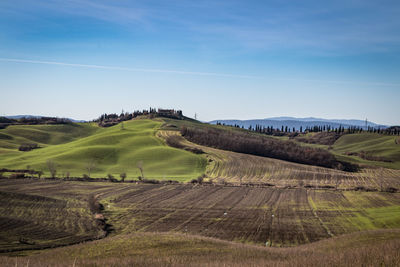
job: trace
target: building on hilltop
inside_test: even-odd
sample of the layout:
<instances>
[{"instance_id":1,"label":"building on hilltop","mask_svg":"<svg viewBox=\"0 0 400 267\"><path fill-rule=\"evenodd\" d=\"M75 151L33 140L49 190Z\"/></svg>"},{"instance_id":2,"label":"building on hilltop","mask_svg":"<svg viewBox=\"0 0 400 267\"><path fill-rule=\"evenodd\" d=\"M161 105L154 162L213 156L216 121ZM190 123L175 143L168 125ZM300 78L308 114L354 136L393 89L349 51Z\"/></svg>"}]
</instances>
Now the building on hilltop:
<instances>
[{"instance_id":1,"label":"building on hilltop","mask_svg":"<svg viewBox=\"0 0 400 267\"><path fill-rule=\"evenodd\" d=\"M182 119L183 115L182 111L181 110L167 109L161 109L159 108L157 112L158 115L163 117L174 118Z\"/></svg>"}]
</instances>

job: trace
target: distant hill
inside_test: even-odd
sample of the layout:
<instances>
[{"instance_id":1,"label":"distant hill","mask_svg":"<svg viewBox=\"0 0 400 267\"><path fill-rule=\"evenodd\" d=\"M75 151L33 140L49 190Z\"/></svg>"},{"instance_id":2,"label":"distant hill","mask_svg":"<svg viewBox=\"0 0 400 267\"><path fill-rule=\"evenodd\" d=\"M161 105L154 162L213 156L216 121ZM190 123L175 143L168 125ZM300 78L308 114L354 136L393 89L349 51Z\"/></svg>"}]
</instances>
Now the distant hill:
<instances>
[{"instance_id":1,"label":"distant hill","mask_svg":"<svg viewBox=\"0 0 400 267\"><path fill-rule=\"evenodd\" d=\"M305 127L322 126L329 126L333 128L337 128L341 126L347 128L353 126L365 128L369 127L380 128L387 128L387 126L368 121L366 126L365 120L358 120L354 119L350 120L340 119L326 119L309 117L309 118L282 117L281 117L272 117L272 118L249 120L215 120L208 122L212 124L216 124L217 122L228 125L238 125L242 127L248 128L250 126L255 127L256 125L260 125L266 127L281 128L282 126L291 128L295 127L297 131L300 127L307 128Z\"/></svg>"},{"instance_id":2,"label":"distant hill","mask_svg":"<svg viewBox=\"0 0 400 267\"><path fill-rule=\"evenodd\" d=\"M33 115L14 115L10 116L3 116L10 119L14 119L29 118L38 118L47 117L49 116ZM78 123L83 122L87 122L84 120L77 120L69 118L65 118L73 122Z\"/></svg>"}]
</instances>

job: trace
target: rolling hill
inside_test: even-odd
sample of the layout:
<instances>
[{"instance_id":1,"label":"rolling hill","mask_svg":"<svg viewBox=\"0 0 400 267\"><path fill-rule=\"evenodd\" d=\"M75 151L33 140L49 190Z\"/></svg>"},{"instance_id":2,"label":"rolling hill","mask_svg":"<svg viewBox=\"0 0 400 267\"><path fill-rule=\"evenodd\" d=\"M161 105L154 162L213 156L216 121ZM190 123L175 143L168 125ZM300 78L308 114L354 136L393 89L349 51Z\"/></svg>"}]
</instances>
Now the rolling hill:
<instances>
[{"instance_id":1,"label":"rolling hill","mask_svg":"<svg viewBox=\"0 0 400 267\"><path fill-rule=\"evenodd\" d=\"M357 134L344 135L341 137L334 143L332 152L336 153L336 156L352 162L360 164L378 166L383 167L400 169L400 141L399 136L383 135L371 133L355 133Z\"/></svg>"},{"instance_id":2,"label":"rolling hill","mask_svg":"<svg viewBox=\"0 0 400 267\"><path fill-rule=\"evenodd\" d=\"M176 179L184 183L168 183L83 181L56 179L16 179L1 177L0 182L0 228L0 266L28 265L86 266L153 265L165 266L276 265L281 266L379 264L397 266L400 261L398 254L400 218L400 170L377 167L382 163L392 167L399 162L399 137L379 134L344 134L331 147L319 145L321 149L347 161L365 165L359 172L350 172L218 149L190 142L181 135L180 126L216 129L227 132L248 134L255 138L265 135L232 127L202 124L192 120L178 120L162 118L148 119L142 118L123 122L105 129L93 123L78 123L58 125L12 125L0 131L0 168L25 169L27 165L36 170L43 170L48 178L46 161L51 160L57 164L57 175L60 179L66 175L82 177L91 161L97 164L91 172L91 177L100 178L126 172L129 180L137 179L140 174L137 164L143 162L145 179ZM17 151L21 144L37 143L40 147L27 152ZM388 158L394 162L377 162L377 157ZM365 153L375 161L360 158L361 153ZM171 138L178 142L172 147L168 145ZM316 146L293 140L302 146ZM287 143L288 138L272 137ZM191 180L200 176L205 179Z\"/></svg>"},{"instance_id":3,"label":"rolling hill","mask_svg":"<svg viewBox=\"0 0 400 267\"><path fill-rule=\"evenodd\" d=\"M127 173L129 179L136 178L141 175L137 165L140 160L143 164L144 176L148 179L161 179L188 180L196 178L204 172L207 160L202 156L167 146L163 141L154 135L163 122L152 120L134 120L123 123L123 128L119 125L107 128L101 128L94 124L50 125L34 125L10 126L0 131L0 167L14 169L25 169L27 165L36 170L42 170L49 176L45 161L52 160L57 164L58 177L63 177L69 172L70 176L81 177L83 173L88 173L87 166L90 162L94 162L96 166L91 172L91 176L98 177L106 177L108 173L117 177L123 172ZM37 143L41 148L26 152L18 151L18 147L25 143Z\"/></svg>"}]
</instances>

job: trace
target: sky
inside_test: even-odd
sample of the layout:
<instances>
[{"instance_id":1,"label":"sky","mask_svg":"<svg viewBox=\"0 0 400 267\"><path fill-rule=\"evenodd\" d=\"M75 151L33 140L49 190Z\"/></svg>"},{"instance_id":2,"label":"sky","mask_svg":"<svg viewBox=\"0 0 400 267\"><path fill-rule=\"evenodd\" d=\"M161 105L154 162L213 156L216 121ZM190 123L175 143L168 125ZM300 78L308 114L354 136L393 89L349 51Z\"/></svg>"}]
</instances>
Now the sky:
<instances>
[{"instance_id":1,"label":"sky","mask_svg":"<svg viewBox=\"0 0 400 267\"><path fill-rule=\"evenodd\" d=\"M400 125L400 1L345 0L331 1L310 0L298 1L247 1L226 0L186 1L70 0L0 0L0 115L32 114L90 120L104 113L116 113L153 107L181 109L185 115L207 121L218 119L256 119L280 116L333 118L340 119L364 119L388 125Z\"/></svg>"}]
</instances>

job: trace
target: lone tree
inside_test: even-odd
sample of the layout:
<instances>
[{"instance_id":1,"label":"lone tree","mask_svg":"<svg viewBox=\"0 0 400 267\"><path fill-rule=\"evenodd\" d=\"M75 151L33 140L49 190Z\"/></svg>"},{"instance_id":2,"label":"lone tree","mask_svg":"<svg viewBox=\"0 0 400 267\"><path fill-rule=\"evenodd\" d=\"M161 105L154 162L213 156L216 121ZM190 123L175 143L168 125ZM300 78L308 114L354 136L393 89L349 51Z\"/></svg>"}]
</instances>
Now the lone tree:
<instances>
[{"instance_id":1,"label":"lone tree","mask_svg":"<svg viewBox=\"0 0 400 267\"><path fill-rule=\"evenodd\" d=\"M122 182L124 182L124 181L126 177L127 176L125 172L123 173L121 173L120 176Z\"/></svg>"},{"instance_id":2,"label":"lone tree","mask_svg":"<svg viewBox=\"0 0 400 267\"><path fill-rule=\"evenodd\" d=\"M92 159L87 163L86 168L87 172L88 170L88 177L92 176L91 175L91 173L96 167L96 163L94 159Z\"/></svg>"},{"instance_id":3,"label":"lone tree","mask_svg":"<svg viewBox=\"0 0 400 267\"><path fill-rule=\"evenodd\" d=\"M55 178L56 176L57 171L56 168L56 164L53 160L49 159L46 163L48 168L51 175L51 178Z\"/></svg>"},{"instance_id":4,"label":"lone tree","mask_svg":"<svg viewBox=\"0 0 400 267\"><path fill-rule=\"evenodd\" d=\"M140 171L141 173L140 180L144 179L143 166L143 161L138 161L137 163L137 167Z\"/></svg>"}]
</instances>

